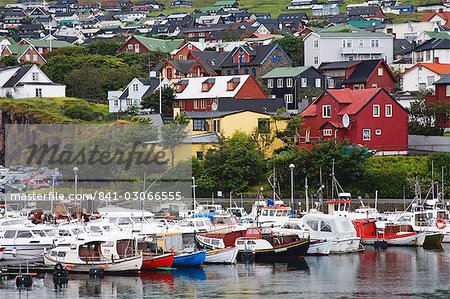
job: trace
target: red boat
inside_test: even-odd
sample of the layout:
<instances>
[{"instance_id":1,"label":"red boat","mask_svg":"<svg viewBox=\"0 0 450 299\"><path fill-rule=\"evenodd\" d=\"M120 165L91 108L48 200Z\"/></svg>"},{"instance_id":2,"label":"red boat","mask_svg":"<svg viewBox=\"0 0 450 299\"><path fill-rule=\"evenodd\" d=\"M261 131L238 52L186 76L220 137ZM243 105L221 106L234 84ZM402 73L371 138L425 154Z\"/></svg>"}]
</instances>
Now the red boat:
<instances>
[{"instance_id":1,"label":"red boat","mask_svg":"<svg viewBox=\"0 0 450 299\"><path fill-rule=\"evenodd\" d=\"M377 241L385 241L387 244L392 245L415 246L420 245L418 241L419 234L416 233L410 225L398 224L386 224L383 232L378 230L375 223L377 221L374 219L359 219L353 221L357 234L357 236L361 238L361 241L365 244L373 245Z\"/></svg>"},{"instance_id":2,"label":"red boat","mask_svg":"<svg viewBox=\"0 0 450 299\"><path fill-rule=\"evenodd\" d=\"M142 265L141 270L154 270L163 267L171 267L174 261L174 256L171 252L170 254L156 255L157 256L151 255L145 255L144 253L144 257Z\"/></svg>"}]
</instances>

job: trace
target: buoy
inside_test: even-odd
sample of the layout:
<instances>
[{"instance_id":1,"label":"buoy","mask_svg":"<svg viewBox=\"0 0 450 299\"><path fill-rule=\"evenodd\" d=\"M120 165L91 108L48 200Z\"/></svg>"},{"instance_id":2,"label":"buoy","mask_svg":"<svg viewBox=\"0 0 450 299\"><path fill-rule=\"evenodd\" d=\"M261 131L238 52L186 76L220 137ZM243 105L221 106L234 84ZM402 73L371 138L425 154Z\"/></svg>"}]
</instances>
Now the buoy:
<instances>
[{"instance_id":1,"label":"buoy","mask_svg":"<svg viewBox=\"0 0 450 299\"><path fill-rule=\"evenodd\" d=\"M92 278L103 278L104 276L104 269L100 268L91 268L89 271L89 276Z\"/></svg>"},{"instance_id":2,"label":"buoy","mask_svg":"<svg viewBox=\"0 0 450 299\"><path fill-rule=\"evenodd\" d=\"M388 248L388 243L386 241L382 240L380 241L374 241L374 247L377 249L382 249L384 250Z\"/></svg>"},{"instance_id":3,"label":"buoy","mask_svg":"<svg viewBox=\"0 0 450 299\"><path fill-rule=\"evenodd\" d=\"M60 263L59 263L55 265L53 273L53 281L55 285L55 287L59 286L61 287L65 285L67 285L69 278L67 269Z\"/></svg>"},{"instance_id":4,"label":"buoy","mask_svg":"<svg viewBox=\"0 0 450 299\"><path fill-rule=\"evenodd\" d=\"M248 263L253 263L254 261L255 252L248 250L246 250L242 252L241 257L241 262Z\"/></svg>"},{"instance_id":5,"label":"buoy","mask_svg":"<svg viewBox=\"0 0 450 299\"><path fill-rule=\"evenodd\" d=\"M27 274L23 274L25 275L20 275L16 277L16 286L19 288L23 287L27 288L30 288L32 285L32 279L31 275Z\"/></svg>"}]
</instances>

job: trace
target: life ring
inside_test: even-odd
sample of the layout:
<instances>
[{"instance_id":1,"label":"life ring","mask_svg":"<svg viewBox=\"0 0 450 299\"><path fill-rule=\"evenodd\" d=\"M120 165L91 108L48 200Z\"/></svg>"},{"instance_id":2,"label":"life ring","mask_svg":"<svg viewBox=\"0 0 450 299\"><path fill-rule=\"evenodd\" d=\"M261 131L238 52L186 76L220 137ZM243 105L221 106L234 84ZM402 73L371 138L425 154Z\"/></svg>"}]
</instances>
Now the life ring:
<instances>
[{"instance_id":1,"label":"life ring","mask_svg":"<svg viewBox=\"0 0 450 299\"><path fill-rule=\"evenodd\" d=\"M440 219L437 219L435 224L438 229L444 229L446 227L446 223L442 218L438 218Z\"/></svg>"}]
</instances>

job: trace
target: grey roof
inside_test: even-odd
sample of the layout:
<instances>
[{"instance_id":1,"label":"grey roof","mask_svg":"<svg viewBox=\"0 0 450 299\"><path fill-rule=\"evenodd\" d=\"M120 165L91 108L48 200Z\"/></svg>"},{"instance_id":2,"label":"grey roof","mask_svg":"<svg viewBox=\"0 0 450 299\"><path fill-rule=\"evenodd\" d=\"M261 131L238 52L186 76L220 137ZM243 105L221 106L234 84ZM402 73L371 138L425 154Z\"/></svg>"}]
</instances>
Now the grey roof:
<instances>
[{"instance_id":1,"label":"grey roof","mask_svg":"<svg viewBox=\"0 0 450 299\"><path fill-rule=\"evenodd\" d=\"M17 70L14 74L3 86L4 87L14 87L33 66L34 65L22 65L24 66L19 66ZM1 68L0 71L5 70L5 68Z\"/></svg>"},{"instance_id":2,"label":"grey roof","mask_svg":"<svg viewBox=\"0 0 450 299\"><path fill-rule=\"evenodd\" d=\"M206 134L201 134L189 136L185 138L182 142L182 143L197 144L201 144L205 143L206 144L217 143L219 142L219 138L217 134L215 133L204 133Z\"/></svg>"},{"instance_id":3,"label":"grey roof","mask_svg":"<svg viewBox=\"0 0 450 299\"><path fill-rule=\"evenodd\" d=\"M448 74L446 75L434 83L435 84L450 84L450 74Z\"/></svg>"},{"instance_id":4,"label":"grey roof","mask_svg":"<svg viewBox=\"0 0 450 299\"><path fill-rule=\"evenodd\" d=\"M402 55L410 53L412 50L412 43L405 39L394 39L394 55Z\"/></svg>"},{"instance_id":5,"label":"grey roof","mask_svg":"<svg viewBox=\"0 0 450 299\"><path fill-rule=\"evenodd\" d=\"M385 38L389 38L393 39L394 38L390 35L380 32L369 32L366 31L362 32L320 32L314 33L322 37L338 38L347 37L351 38L352 37L364 37L371 38L369 37Z\"/></svg>"},{"instance_id":6,"label":"grey roof","mask_svg":"<svg viewBox=\"0 0 450 299\"><path fill-rule=\"evenodd\" d=\"M351 83L355 83L366 82L375 69L378 65L380 63L381 59L377 59L375 60L364 60L359 63L349 78L345 79L344 79L342 83L346 84Z\"/></svg>"},{"instance_id":7,"label":"grey roof","mask_svg":"<svg viewBox=\"0 0 450 299\"><path fill-rule=\"evenodd\" d=\"M222 63L225 58L229 53L230 52L226 52L204 51L192 51L191 54L196 58L200 60L204 66L208 65L211 69L216 71L221 70L220 64Z\"/></svg>"},{"instance_id":8,"label":"grey roof","mask_svg":"<svg viewBox=\"0 0 450 299\"><path fill-rule=\"evenodd\" d=\"M379 6L361 6L359 7L351 7L347 14L350 16L371 15L372 15L376 14L379 8L377 7Z\"/></svg>"},{"instance_id":9,"label":"grey roof","mask_svg":"<svg viewBox=\"0 0 450 299\"><path fill-rule=\"evenodd\" d=\"M415 51L419 52L424 51L436 49L450 49L450 39L437 39L433 38L433 39L428 40L416 47Z\"/></svg>"},{"instance_id":10,"label":"grey roof","mask_svg":"<svg viewBox=\"0 0 450 299\"><path fill-rule=\"evenodd\" d=\"M224 60L221 65L223 67L228 67L238 65L233 60L234 54L241 48L248 53L254 57L247 63L241 63L240 66L254 66L261 65L272 51L279 45L275 44L270 44L268 45L250 46L244 45L240 47L235 48Z\"/></svg>"},{"instance_id":11,"label":"grey roof","mask_svg":"<svg viewBox=\"0 0 450 299\"><path fill-rule=\"evenodd\" d=\"M336 61L334 62L324 62L319 66L319 70L342 69L346 69L353 66L359 62L357 61Z\"/></svg>"}]
</instances>

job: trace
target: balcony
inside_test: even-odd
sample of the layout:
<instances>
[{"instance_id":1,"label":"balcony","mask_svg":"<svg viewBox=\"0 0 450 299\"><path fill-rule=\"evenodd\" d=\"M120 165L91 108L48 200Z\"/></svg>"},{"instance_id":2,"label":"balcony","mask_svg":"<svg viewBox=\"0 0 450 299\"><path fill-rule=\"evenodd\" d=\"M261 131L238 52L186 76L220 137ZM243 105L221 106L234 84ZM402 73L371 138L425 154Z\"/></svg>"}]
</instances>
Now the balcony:
<instances>
[{"instance_id":1,"label":"balcony","mask_svg":"<svg viewBox=\"0 0 450 299\"><path fill-rule=\"evenodd\" d=\"M341 47L341 51L340 49L341 54L345 55L348 54L382 54L383 52L383 48L379 47Z\"/></svg>"}]
</instances>

